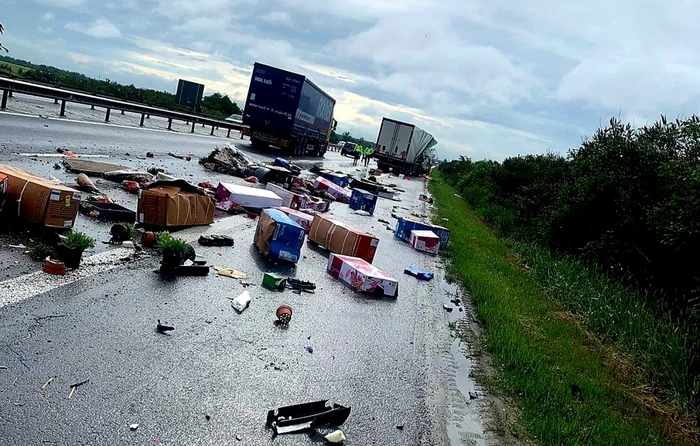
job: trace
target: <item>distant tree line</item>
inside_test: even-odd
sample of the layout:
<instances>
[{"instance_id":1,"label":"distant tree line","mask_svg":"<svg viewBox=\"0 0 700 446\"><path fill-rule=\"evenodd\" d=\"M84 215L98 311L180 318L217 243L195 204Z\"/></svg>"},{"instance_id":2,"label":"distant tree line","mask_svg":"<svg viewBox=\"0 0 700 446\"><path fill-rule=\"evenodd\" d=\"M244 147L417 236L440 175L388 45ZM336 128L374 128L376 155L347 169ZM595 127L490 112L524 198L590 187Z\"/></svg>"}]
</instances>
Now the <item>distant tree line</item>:
<instances>
[{"instance_id":1,"label":"distant tree line","mask_svg":"<svg viewBox=\"0 0 700 446\"><path fill-rule=\"evenodd\" d=\"M663 116L657 123L636 129L615 119L565 156L553 154L520 156L505 159L502 163L491 161L473 161L467 158L441 163L439 169L471 205L480 216L504 235L539 242L556 252L574 256L596 264L604 271L631 282L639 288L652 292L655 306L700 326L700 272L695 261L700 252L700 120L697 116L669 123Z\"/></svg>"},{"instance_id":2,"label":"distant tree line","mask_svg":"<svg viewBox=\"0 0 700 446\"><path fill-rule=\"evenodd\" d=\"M79 73L59 69L51 66L41 65L36 65L26 61L0 55L0 63L4 62L24 67L26 70L19 70L15 74L23 79L30 80L51 85L114 98L183 112L191 112L189 108L176 103L174 94L168 92L142 88L132 85L123 85L108 79L102 80L94 79ZM209 117L223 119L233 114L242 114L241 110L238 105L225 95L217 93L202 98L202 114ZM11 67L7 65L0 65L0 70L12 73Z\"/></svg>"}]
</instances>

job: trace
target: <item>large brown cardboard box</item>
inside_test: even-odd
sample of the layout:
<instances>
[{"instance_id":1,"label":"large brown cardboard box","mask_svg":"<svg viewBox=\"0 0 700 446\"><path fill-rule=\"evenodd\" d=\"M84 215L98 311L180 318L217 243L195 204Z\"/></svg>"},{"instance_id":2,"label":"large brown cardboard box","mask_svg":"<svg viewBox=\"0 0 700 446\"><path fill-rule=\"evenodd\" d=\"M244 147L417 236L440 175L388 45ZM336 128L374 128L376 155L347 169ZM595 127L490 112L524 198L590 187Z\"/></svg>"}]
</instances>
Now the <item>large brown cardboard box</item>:
<instances>
[{"instance_id":1,"label":"large brown cardboard box","mask_svg":"<svg viewBox=\"0 0 700 446\"><path fill-rule=\"evenodd\" d=\"M336 220L318 215L315 216L308 234L308 239L313 242L324 247L333 253L361 258L367 262L372 263L379 243L379 239L371 235Z\"/></svg>"},{"instance_id":2,"label":"large brown cardboard box","mask_svg":"<svg viewBox=\"0 0 700 446\"><path fill-rule=\"evenodd\" d=\"M57 184L50 180L20 169L5 165L0 165L0 172L8 177L6 206L10 212L16 212L18 217L28 222L43 224L48 227L69 229L73 227L78 211L79 203L82 198L81 193L69 187Z\"/></svg>"},{"instance_id":3,"label":"large brown cardboard box","mask_svg":"<svg viewBox=\"0 0 700 446\"><path fill-rule=\"evenodd\" d=\"M160 227L177 227L207 225L213 223L214 219L215 204L213 199L200 189L183 180L157 181L138 192L137 221L143 224Z\"/></svg>"}]
</instances>

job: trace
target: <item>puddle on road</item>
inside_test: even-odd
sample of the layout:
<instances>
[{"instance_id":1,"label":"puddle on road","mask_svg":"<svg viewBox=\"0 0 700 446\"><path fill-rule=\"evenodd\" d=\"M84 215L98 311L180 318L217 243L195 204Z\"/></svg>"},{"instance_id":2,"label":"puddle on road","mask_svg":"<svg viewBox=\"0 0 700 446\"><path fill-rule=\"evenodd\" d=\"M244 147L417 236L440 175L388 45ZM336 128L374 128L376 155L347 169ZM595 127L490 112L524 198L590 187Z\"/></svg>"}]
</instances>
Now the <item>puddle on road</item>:
<instances>
[{"instance_id":1,"label":"puddle on road","mask_svg":"<svg viewBox=\"0 0 700 446\"><path fill-rule=\"evenodd\" d=\"M459 398L449 398L447 402L450 416L447 421L447 431L451 446L474 445L485 445L483 422L479 413L478 402L483 396L483 391L470 376L472 368L472 361L464 355L465 347L461 339L457 337L455 331L468 324L462 306L462 297L458 286L443 279L439 282L438 296L439 302L446 308L453 308L451 312L445 311L452 331L453 340L450 349L450 361L454 367L454 375L449 377L454 383ZM477 399L472 399L469 393L476 394Z\"/></svg>"}]
</instances>

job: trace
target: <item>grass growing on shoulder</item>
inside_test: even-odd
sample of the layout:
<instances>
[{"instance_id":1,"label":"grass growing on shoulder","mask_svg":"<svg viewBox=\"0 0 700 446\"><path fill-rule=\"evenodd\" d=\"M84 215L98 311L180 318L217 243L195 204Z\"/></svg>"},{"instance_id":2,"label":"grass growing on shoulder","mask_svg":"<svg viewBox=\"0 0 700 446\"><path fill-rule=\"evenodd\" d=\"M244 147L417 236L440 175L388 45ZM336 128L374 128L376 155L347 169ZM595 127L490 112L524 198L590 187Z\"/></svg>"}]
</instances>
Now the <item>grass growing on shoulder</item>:
<instances>
[{"instance_id":1,"label":"grass growing on shoulder","mask_svg":"<svg viewBox=\"0 0 700 446\"><path fill-rule=\"evenodd\" d=\"M630 359L622 358L617 362L623 374L632 373L653 384L653 389L638 389L630 394L635 398L640 399L658 416L668 418L669 434L680 439L686 437L700 445L700 433L694 419L697 415L697 400L700 393L700 382L694 379L693 368L697 367L700 341L700 335L686 322L673 320L657 308L650 307L651 298L620 284L616 284L599 271L573 259L553 257L547 249L531 243L513 241L512 246L530 268L531 275L546 292L570 312L580 318L586 329L595 332L603 342L612 343ZM691 415L695 408L695 417Z\"/></svg>"},{"instance_id":2,"label":"grass growing on shoulder","mask_svg":"<svg viewBox=\"0 0 700 446\"><path fill-rule=\"evenodd\" d=\"M665 443L660 434L661 427L649 418L646 408L631 399L613 369L606 364L604 350L580 326L562 317L562 308L548 298L532 276L518 266L517 259L508 249L475 215L462 200L457 197L453 188L441 182L439 177L431 183L431 190L437 202L439 218L449 218L448 227L453 231L447 253L451 260L450 273L460 279L469 291L483 325L484 342L492 357L496 371L494 385L517 401L522 424L536 441L543 444L562 445L656 445ZM577 384L582 390L582 400L572 394L571 384Z\"/></svg>"}]
</instances>

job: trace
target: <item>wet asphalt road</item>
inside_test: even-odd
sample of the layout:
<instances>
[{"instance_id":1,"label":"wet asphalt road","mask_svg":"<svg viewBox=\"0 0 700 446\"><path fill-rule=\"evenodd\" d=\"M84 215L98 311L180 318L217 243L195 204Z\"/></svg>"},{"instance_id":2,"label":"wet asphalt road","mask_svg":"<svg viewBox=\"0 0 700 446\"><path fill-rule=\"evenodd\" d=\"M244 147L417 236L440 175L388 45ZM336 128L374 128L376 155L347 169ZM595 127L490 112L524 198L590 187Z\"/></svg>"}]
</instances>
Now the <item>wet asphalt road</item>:
<instances>
[{"instance_id":1,"label":"wet asphalt road","mask_svg":"<svg viewBox=\"0 0 700 446\"><path fill-rule=\"evenodd\" d=\"M151 256L0 308L0 366L7 366L0 374L0 445L132 445L157 444L182 445L297 445L324 444L322 436L308 434L285 435L274 438L265 425L266 411L276 407L324 399L353 407L349 420L342 426L350 445L448 444L448 421L457 414L460 444L482 444L478 426L472 426L464 397L456 388L447 313L443 312L439 281L420 282L402 272L409 263L442 274L439 259L419 253L394 237L379 218L395 223L390 214L396 204L410 209L397 209L400 216L425 207L417 198L424 190L424 182L389 178L405 190L401 203L381 199L374 217L356 216L345 204L333 203L331 215L381 238L374 264L400 281L398 299L377 299L358 296L326 273L327 253L305 243L302 260L294 267L275 265L263 260L252 245L256 222L239 215L203 231L216 232L220 226L236 240L234 248L197 248L197 253L211 264L233 267L247 273L253 286L245 288L237 281L211 274L207 277L165 280L153 272L159 260ZM164 161L168 152L205 154L211 150L212 141L155 136L125 132L117 145L106 148L98 143L102 131L86 125L99 134L84 145L93 152L121 156L121 151L153 151ZM265 291L259 285L266 270L315 282L319 286L315 295ZM2 161L24 165L32 162L11 153L29 150L15 139L11 144L3 138ZM283 302L295 310L288 329L274 326L274 310ZM253 297L250 308L240 315L231 308L230 299L247 289ZM355 173L348 159L328 153L325 164ZM154 332L157 318L176 326L168 337ZM69 400L70 384L90 379L77 389ZM191 170L204 177L210 175L192 163ZM5 116L0 115L0 135L7 129ZM37 147L54 151L53 141ZM42 136L35 136L32 145L35 151ZM45 390L40 388L50 377L55 377ZM140 424L135 432L128 428L132 423ZM109 133L104 140L116 141ZM33 161L37 171L42 162ZM324 435L333 429L319 429Z\"/></svg>"}]
</instances>

